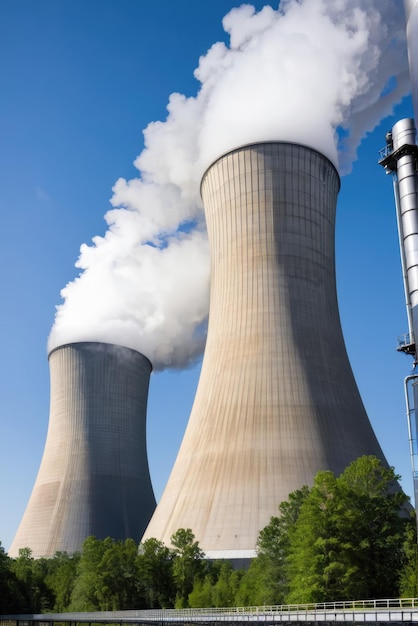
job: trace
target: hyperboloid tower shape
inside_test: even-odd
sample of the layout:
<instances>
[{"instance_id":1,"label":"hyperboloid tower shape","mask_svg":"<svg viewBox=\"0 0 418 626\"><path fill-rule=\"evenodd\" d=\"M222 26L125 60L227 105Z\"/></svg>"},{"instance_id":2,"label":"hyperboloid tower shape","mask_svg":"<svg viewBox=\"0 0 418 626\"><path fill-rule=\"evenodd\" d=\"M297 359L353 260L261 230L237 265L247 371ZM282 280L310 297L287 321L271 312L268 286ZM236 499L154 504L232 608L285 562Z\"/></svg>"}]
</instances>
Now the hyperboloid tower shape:
<instances>
[{"instance_id":1,"label":"hyperboloid tower shape","mask_svg":"<svg viewBox=\"0 0 418 626\"><path fill-rule=\"evenodd\" d=\"M198 388L186 432L170 477L143 539L154 537L169 545L171 536L178 528L191 528L208 558L247 559L254 556L258 533L278 511L278 505L294 490L311 483L318 469L330 469L338 473L360 455L373 454L385 460L365 412L347 356L338 311L335 274L334 233L336 203L340 182L336 169L327 158L312 148L281 142L270 142L244 146L221 157L206 171L201 184L211 252L211 286L208 336Z\"/></svg>"},{"instance_id":2,"label":"hyperboloid tower shape","mask_svg":"<svg viewBox=\"0 0 418 626\"><path fill-rule=\"evenodd\" d=\"M99 539L109 537L121 540L130 537L138 542L156 506L150 479L146 448L146 412L151 363L147 358L138 352L118 345L93 342L83 342L64 345L52 350L49 356L51 383L50 413L47 439L39 472L26 510L9 552L10 556L17 556L20 548L29 547L34 557L51 557L57 551L80 552L84 540L92 534Z\"/></svg>"}]
</instances>

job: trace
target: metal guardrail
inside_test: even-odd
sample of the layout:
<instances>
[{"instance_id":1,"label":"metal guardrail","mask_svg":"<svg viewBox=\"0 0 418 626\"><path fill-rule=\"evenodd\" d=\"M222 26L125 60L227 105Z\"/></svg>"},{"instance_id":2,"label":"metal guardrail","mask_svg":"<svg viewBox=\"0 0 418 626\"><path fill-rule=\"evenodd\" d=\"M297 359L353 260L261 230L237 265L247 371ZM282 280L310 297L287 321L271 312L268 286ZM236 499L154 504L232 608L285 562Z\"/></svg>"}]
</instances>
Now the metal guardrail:
<instances>
[{"instance_id":1,"label":"metal guardrail","mask_svg":"<svg viewBox=\"0 0 418 626\"><path fill-rule=\"evenodd\" d=\"M299 604L212 608L139 610L71 613L60 613L0 616L0 626L48 626L59 623L84 624L98 623L103 624L142 624L155 623L159 624L170 623L174 624L224 622L260 622L271 623L277 621L297 622L302 621L332 621L336 622L351 621L360 621L356 617L367 614L367 621L384 622L401 621L418 622L418 598L362 600Z\"/></svg>"},{"instance_id":2,"label":"metal guardrail","mask_svg":"<svg viewBox=\"0 0 418 626\"><path fill-rule=\"evenodd\" d=\"M379 161L383 160L390 155L393 151L393 146L389 144L387 144L387 145L380 149L379 150Z\"/></svg>"},{"instance_id":3,"label":"metal guardrail","mask_svg":"<svg viewBox=\"0 0 418 626\"><path fill-rule=\"evenodd\" d=\"M410 333L404 333L400 335L399 335L397 339L398 345L399 346L407 345L411 343L411 338Z\"/></svg>"}]
</instances>

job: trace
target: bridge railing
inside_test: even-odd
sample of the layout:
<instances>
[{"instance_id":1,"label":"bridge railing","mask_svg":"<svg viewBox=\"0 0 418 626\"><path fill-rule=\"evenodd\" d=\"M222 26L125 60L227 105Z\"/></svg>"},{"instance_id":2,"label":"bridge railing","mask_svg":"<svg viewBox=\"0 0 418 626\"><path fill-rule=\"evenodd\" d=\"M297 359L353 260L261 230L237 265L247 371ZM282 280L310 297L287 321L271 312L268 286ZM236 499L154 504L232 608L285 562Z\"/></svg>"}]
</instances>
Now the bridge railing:
<instances>
[{"instance_id":1,"label":"bridge railing","mask_svg":"<svg viewBox=\"0 0 418 626\"><path fill-rule=\"evenodd\" d=\"M395 599L387 599L336 601L331 602L272 605L236 607L197 608L191 609L164 609L156 611L144 611L140 613L158 613L159 616L164 615L190 617L194 615L209 615L242 614L263 613L261 614L285 612L340 611L369 610L374 610L395 608L414 608L418 609L418 598L397 598Z\"/></svg>"},{"instance_id":2,"label":"bridge railing","mask_svg":"<svg viewBox=\"0 0 418 626\"><path fill-rule=\"evenodd\" d=\"M249 621L258 621L257 616L263 621L262 617L281 613L306 614L319 613L375 612L400 609L414 609L418 611L418 598L396 598L394 599L359 600L312 603L255 606L181 609L165 609L64 613L50 613L27 615L0 615L0 626L31 626L35 623L39 626L49 626L54 623L75 623L126 624L130 622L140 624L169 622L174 623L222 621L240 621L240 617L245 617Z\"/></svg>"}]
</instances>

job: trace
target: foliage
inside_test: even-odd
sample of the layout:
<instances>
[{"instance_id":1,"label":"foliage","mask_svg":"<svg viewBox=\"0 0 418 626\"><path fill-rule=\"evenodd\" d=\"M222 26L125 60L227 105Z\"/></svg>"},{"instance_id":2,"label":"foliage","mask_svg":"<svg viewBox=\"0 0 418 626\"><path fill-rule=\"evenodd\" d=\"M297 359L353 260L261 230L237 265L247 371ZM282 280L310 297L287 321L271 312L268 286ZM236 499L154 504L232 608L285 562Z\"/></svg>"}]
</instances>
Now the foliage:
<instances>
[{"instance_id":1,"label":"foliage","mask_svg":"<svg viewBox=\"0 0 418 626\"><path fill-rule=\"evenodd\" d=\"M213 584L209 575L208 575L201 579L196 579L194 583L193 588L191 592L188 597L188 606L191 608L198 608L211 607L215 606L214 602L213 591Z\"/></svg>"},{"instance_id":2,"label":"foliage","mask_svg":"<svg viewBox=\"0 0 418 626\"><path fill-rule=\"evenodd\" d=\"M71 599L70 610L77 611L93 611L122 610L136 607L142 604L138 593L137 570L137 546L133 540L117 541L111 539L99 540L94 537L88 537L84 542L80 561L78 565L77 575Z\"/></svg>"},{"instance_id":3,"label":"foliage","mask_svg":"<svg viewBox=\"0 0 418 626\"><path fill-rule=\"evenodd\" d=\"M333 598L333 581L337 579L339 575L340 565L335 558L339 553L334 525L336 501L335 495L336 489L336 479L332 472L321 472L316 475L314 485L302 507L297 521L294 528L290 534L290 542L288 563L289 579L289 593L287 599L288 603L321 602L328 598Z\"/></svg>"},{"instance_id":4,"label":"foliage","mask_svg":"<svg viewBox=\"0 0 418 626\"><path fill-rule=\"evenodd\" d=\"M144 602L144 606L148 608L164 608L173 606L174 602L174 595L173 562L174 556L171 550L160 541L153 538L151 538L140 544L138 553L137 564L137 569L140 592Z\"/></svg>"},{"instance_id":5,"label":"foliage","mask_svg":"<svg viewBox=\"0 0 418 626\"><path fill-rule=\"evenodd\" d=\"M174 562L173 563L173 577L176 588L176 597L175 604L176 608L183 608L188 606L188 597L192 590L195 580L204 575L204 553L200 548L191 529L180 529L171 536L171 543L173 547Z\"/></svg>"},{"instance_id":6,"label":"foliage","mask_svg":"<svg viewBox=\"0 0 418 626\"><path fill-rule=\"evenodd\" d=\"M86 539L83 544L81 557L77 569L77 575L72 594L69 609L72 611L96 611L100 610L100 604L98 598L98 589L101 583L100 578L100 563L106 548L104 542L98 541L95 537L91 536Z\"/></svg>"},{"instance_id":7,"label":"foliage","mask_svg":"<svg viewBox=\"0 0 418 626\"><path fill-rule=\"evenodd\" d=\"M77 569L81 557L80 553L75 553L71 555L65 552L57 552L49 563L48 573L45 581L47 586L53 594L54 602L52 609L55 612L65 612L69 608L74 587L77 575Z\"/></svg>"},{"instance_id":8,"label":"foliage","mask_svg":"<svg viewBox=\"0 0 418 626\"><path fill-rule=\"evenodd\" d=\"M392 468L385 468L375 456L365 456L355 461L337 478L329 471L318 473L309 495L302 505L298 519L290 535L289 566L289 593L286 601L290 603L317 602L358 598L364 599L397 596L399 589L399 579L403 564L403 545L406 529L406 522L401 512L407 498L396 486L397 477Z\"/></svg>"},{"instance_id":9,"label":"foliage","mask_svg":"<svg viewBox=\"0 0 418 626\"><path fill-rule=\"evenodd\" d=\"M288 557L290 545L290 534L298 518L302 504L308 496L309 488L305 486L290 494L288 501L282 502L279 507L279 516L272 517L269 524L260 532L257 543L257 558L252 561L249 568L243 575L236 597L237 605L260 605L281 604L285 602L288 591Z\"/></svg>"},{"instance_id":10,"label":"foliage","mask_svg":"<svg viewBox=\"0 0 418 626\"><path fill-rule=\"evenodd\" d=\"M407 528L406 536L404 544L405 564L402 570L400 580L400 596L409 598L418 596L418 553L417 534L416 517L414 512L409 521Z\"/></svg>"},{"instance_id":11,"label":"foliage","mask_svg":"<svg viewBox=\"0 0 418 626\"><path fill-rule=\"evenodd\" d=\"M236 605L236 597L244 571L242 570L234 570L229 561L217 561L207 565L207 572L204 578L196 578L193 589L188 598L188 605L193 608L204 607L228 607Z\"/></svg>"},{"instance_id":12,"label":"foliage","mask_svg":"<svg viewBox=\"0 0 418 626\"><path fill-rule=\"evenodd\" d=\"M212 606L219 607L228 607L236 605L236 596L245 570L234 570L228 561L218 563L218 571L216 581L213 587L213 599Z\"/></svg>"},{"instance_id":13,"label":"foliage","mask_svg":"<svg viewBox=\"0 0 418 626\"><path fill-rule=\"evenodd\" d=\"M103 555L99 567L101 574L101 585L98 592L98 596L101 606L101 610L125 610L142 606L142 601L138 591L137 568L137 552L138 548L133 539L127 539L123 541L115 541L108 538L105 541L107 548Z\"/></svg>"},{"instance_id":14,"label":"foliage","mask_svg":"<svg viewBox=\"0 0 418 626\"><path fill-rule=\"evenodd\" d=\"M3 548L0 542L0 614L13 614L20 609L22 600L20 586L16 577L12 569L12 561Z\"/></svg>"},{"instance_id":15,"label":"foliage","mask_svg":"<svg viewBox=\"0 0 418 626\"><path fill-rule=\"evenodd\" d=\"M48 568L48 559L33 559L30 548L23 548L19 550L19 556L11 561L11 570L17 582L17 592L20 611L24 613L39 613L44 612L50 609L53 602L53 595L46 584L46 579Z\"/></svg>"},{"instance_id":16,"label":"foliage","mask_svg":"<svg viewBox=\"0 0 418 626\"><path fill-rule=\"evenodd\" d=\"M270 524L260 532L257 544L258 568L260 572L258 589L258 593L254 600L260 605L284 603L289 592L288 583L288 558L290 546L290 536L298 519L302 505L309 496L309 488L305 486L289 495L288 501L282 502L279 506L280 516L271 518Z\"/></svg>"},{"instance_id":17,"label":"foliage","mask_svg":"<svg viewBox=\"0 0 418 626\"><path fill-rule=\"evenodd\" d=\"M290 494L287 501L280 503L278 513L260 533L257 542L257 554L247 570L235 570L228 561L208 562L191 529L180 529L171 537L171 548L156 539L148 539L138 547L133 540L118 541L110 539L86 538L80 554L56 553L52 559L34 559L29 548L22 549L17 558L11 560L0 545L0 614L119 610L142 608L220 607L315 602L402 596L415 597L418 593L418 554L415 519L407 516L407 499L400 489L393 468L384 467L376 457L366 456L356 460L338 478L330 471L317 472L312 488L304 487Z\"/></svg>"}]
</instances>

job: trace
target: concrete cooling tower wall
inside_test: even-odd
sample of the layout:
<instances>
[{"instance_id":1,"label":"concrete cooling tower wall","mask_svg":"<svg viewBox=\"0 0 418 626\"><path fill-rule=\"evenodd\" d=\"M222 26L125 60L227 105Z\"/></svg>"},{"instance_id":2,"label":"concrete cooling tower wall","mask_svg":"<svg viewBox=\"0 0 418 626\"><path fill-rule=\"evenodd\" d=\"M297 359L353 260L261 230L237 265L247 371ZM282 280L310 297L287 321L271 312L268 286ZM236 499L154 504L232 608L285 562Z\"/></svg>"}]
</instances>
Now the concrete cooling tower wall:
<instances>
[{"instance_id":1,"label":"concrete cooling tower wall","mask_svg":"<svg viewBox=\"0 0 418 626\"><path fill-rule=\"evenodd\" d=\"M317 470L330 469L339 474L351 461L364 454L373 454L385 460L363 406L346 353L338 310L335 275L334 232L336 202L340 183L337 171L328 159L311 148L287 143L275 142L244 146L218 159L203 176L202 188L211 252L211 286L208 336L198 388L186 432L167 486L143 538L155 537L169 545L171 536L178 528L191 528L208 558L246 559L254 556L258 532L277 514L279 502L287 499L290 492L312 482Z\"/></svg>"},{"instance_id":2,"label":"concrete cooling tower wall","mask_svg":"<svg viewBox=\"0 0 418 626\"><path fill-rule=\"evenodd\" d=\"M109 536L115 539L132 538L139 541L156 505L150 480L146 448L146 411L151 364L147 358L134 350L111 344L87 342L64 345L52 351L49 356L51 384L50 413L48 432L43 458L29 503L9 552L12 557L17 556L20 548L29 547L34 557L51 556L57 551L73 552L80 550L83 542L90 534L101 540Z\"/></svg>"}]
</instances>

